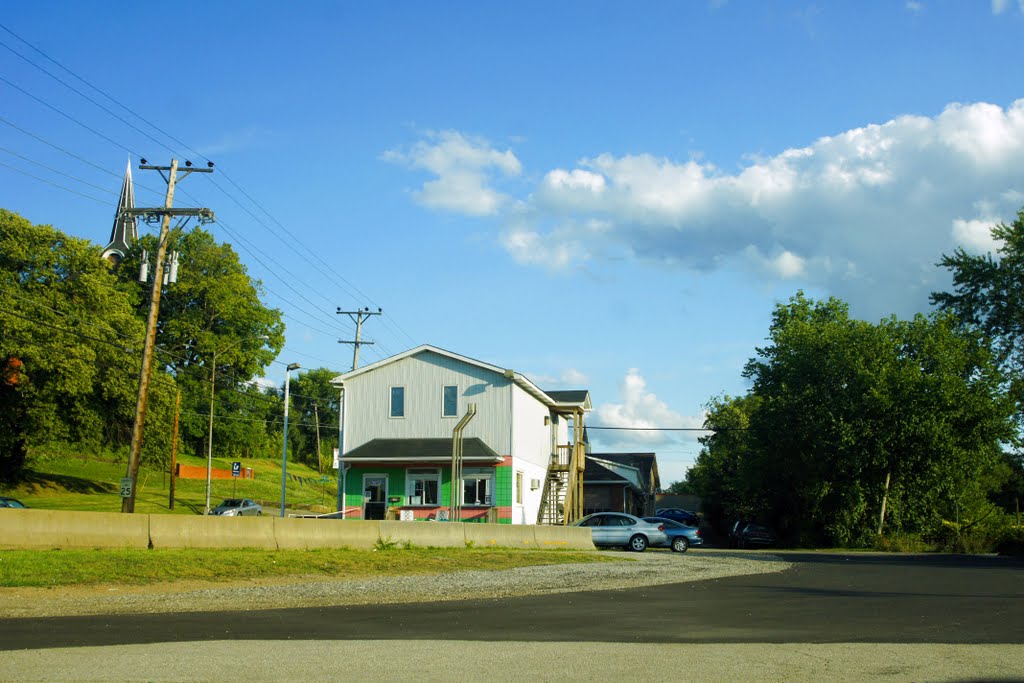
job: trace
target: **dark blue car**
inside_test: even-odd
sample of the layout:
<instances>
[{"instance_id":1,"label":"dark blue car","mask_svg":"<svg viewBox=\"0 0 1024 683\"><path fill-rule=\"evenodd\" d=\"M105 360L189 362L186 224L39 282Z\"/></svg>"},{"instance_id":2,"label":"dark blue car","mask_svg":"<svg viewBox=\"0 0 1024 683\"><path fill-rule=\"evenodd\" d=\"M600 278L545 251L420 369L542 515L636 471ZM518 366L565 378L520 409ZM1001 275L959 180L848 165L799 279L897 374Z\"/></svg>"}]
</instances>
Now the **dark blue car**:
<instances>
[{"instance_id":1,"label":"dark blue car","mask_svg":"<svg viewBox=\"0 0 1024 683\"><path fill-rule=\"evenodd\" d=\"M656 516L662 518L668 519L682 523L688 526L696 527L700 525L700 519L695 513L679 508L666 508L656 510Z\"/></svg>"}]
</instances>

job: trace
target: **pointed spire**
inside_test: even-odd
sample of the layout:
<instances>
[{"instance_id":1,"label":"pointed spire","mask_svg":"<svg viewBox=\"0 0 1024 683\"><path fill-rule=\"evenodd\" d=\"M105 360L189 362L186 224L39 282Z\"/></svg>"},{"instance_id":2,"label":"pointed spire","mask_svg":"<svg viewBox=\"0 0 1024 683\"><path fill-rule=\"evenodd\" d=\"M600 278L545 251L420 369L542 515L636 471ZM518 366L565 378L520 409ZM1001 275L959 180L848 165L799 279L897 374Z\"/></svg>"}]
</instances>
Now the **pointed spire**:
<instances>
[{"instance_id":1,"label":"pointed spire","mask_svg":"<svg viewBox=\"0 0 1024 683\"><path fill-rule=\"evenodd\" d=\"M121 261L127 253L130 247L137 239L137 229L136 218L124 215L123 210L134 208L134 189L131 171L131 162L129 157L127 164L118 205L113 224L110 240L102 252L102 257L115 265Z\"/></svg>"}]
</instances>

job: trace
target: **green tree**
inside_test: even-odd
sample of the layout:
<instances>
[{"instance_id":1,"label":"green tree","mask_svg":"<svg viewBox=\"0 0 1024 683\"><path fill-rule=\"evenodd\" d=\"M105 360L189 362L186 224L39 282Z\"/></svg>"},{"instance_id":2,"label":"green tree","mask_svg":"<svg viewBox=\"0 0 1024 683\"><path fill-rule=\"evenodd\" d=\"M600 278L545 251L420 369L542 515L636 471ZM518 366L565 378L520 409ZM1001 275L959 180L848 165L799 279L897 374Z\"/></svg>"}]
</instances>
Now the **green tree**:
<instances>
[{"instance_id":1,"label":"green tree","mask_svg":"<svg viewBox=\"0 0 1024 683\"><path fill-rule=\"evenodd\" d=\"M890 524L917 531L935 531L942 522L983 505L985 489L992 486L1001 443L1012 438L1011 404L1000 391L1001 376L980 336L963 332L951 316L916 317L911 321L887 319L876 326L849 318L846 305L835 299L815 303L800 294L776 309L768 345L747 366L745 373L753 382L752 392L764 402L752 416L751 429L758 445L752 451L762 489L772 502L772 520L793 538L845 545L862 543L870 534L880 511L882 498L887 497Z\"/></svg>"},{"instance_id":2,"label":"green tree","mask_svg":"<svg viewBox=\"0 0 1024 683\"><path fill-rule=\"evenodd\" d=\"M860 545L875 533L883 501L887 504L886 525L907 531L936 534L991 513L986 495L1000 487L1007 476L1000 445L1013 438L1012 404L1000 390L1002 377L980 335L965 332L950 315L918 316L909 322L891 318L874 325L850 318L846 304L834 298L816 303L800 293L775 309L768 342L744 369L753 386L746 397L712 401L707 426L717 431L701 440L705 446L689 479L705 499L705 511L713 518L762 516L792 541L819 544Z\"/></svg>"},{"instance_id":3,"label":"green tree","mask_svg":"<svg viewBox=\"0 0 1024 683\"><path fill-rule=\"evenodd\" d=\"M690 495L696 492L686 479L673 482L665 489L665 493L676 495Z\"/></svg>"},{"instance_id":4,"label":"green tree","mask_svg":"<svg viewBox=\"0 0 1024 683\"><path fill-rule=\"evenodd\" d=\"M944 255L938 265L950 271L953 277L953 292L932 292L930 301L942 310L952 312L967 328L979 331L988 337L993 352L1006 373L1008 391L1018 404L1018 418L1024 424L1024 211L1019 211L1016 219L1010 225L998 224L992 227L991 234L999 245L995 254L974 255L959 247L952 255Z\"/></svg>"},{"instance_id":5,"label":"green tree","mask_svg":"<svg viewBox=\"0 0 1024 683\"><path fill-rule=\"evenodd\" d=\"M254 453L259 447L253 435L240 427L239 422L250 419L249 428L266 418L258 403L261 392L246 388L252 377L263 375L263 370L276 356L284 345L284 326L280 312L261 303L262 285L251 278L230 245L217 243L209 232L196 227L192 231L172 235L172 248L180 252L178 278L162 298L157 334L157 361L175 377L182 390L181 438L196 455L205 455L207 446L211 370L216 356L214 442L217 450L232 454ZM135 292L139 315L144 315L148 305L144 287L135 281L144 249L152 255L156 250L155 237L145 235L134 247L117 272L123 283ZM230 421L224 409L249 401L246 413Z\"/></svg>"},{"instance_id":6,"label":"green tree","mask_svg":"<svg viewBox=\"0 0 1024 683\"><path fill-rule=\"evenodd\" d=\"M90 445L125 445L130 437L145 325L135 314L130 297L109 272L98 247L83 240L72 238L49 226L35 226L14 213L0 209L0 403L0 478L11 481L21 475L29 447L61 441ZM159 458L167 414L161 407L173 390L170 377L157 378L153 384L157 398L146 433L148 442L143 457Z\"/></svg>"},{"instance_id":7,"label":"green tree","mask_svg":"<svg viewBox=\"0 0 1024 683\"><path fill-rule=\"evenodd\" d=\"M753 462L750 428L751 416L760 404L759 398L752 394L741 397L715 397L705 407L707 412L704 427L713 431L699 439L702 448L693 467L687 471L687 485L701 497L705 518L721 532L734 517L750 517L762 510L763 503L755 475L749 470Z\"/></svg>"},{"instance_id":8,"label":"green tree","mask_svg":"<svg viewBox=\"0 0 1024 683\"><path fill-rule=\"evenodd\" d=\"M324 472L332 462L333 448L338 445L339 391L329 381L341 373L324 368L317 368L299 374L291 384L292 407L295 429L290 427L289 436L290 446L302 461L318 467L318 471ZM317 462L317 427L319 423L320 453L321 462Z\"/></svg>"}]
</instances>

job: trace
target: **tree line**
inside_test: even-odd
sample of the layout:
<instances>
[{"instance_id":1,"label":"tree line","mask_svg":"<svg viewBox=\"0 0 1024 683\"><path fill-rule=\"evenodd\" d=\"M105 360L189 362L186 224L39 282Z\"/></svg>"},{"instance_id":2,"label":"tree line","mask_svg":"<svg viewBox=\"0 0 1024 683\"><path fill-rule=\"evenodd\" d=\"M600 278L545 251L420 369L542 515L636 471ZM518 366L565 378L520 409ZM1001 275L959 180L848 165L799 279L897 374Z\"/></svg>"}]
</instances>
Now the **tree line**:
<instances>
[{"instance_id":1,"label":"tree line","mask_svg":"<svg viewBox=\"0 0 1024 683\"><path fill-rule=\"evenodd\" d=\"M156 237L143 235L115 268L100 258L100 246L45 225L34 225L15 213L0 208L0 481L13 482L22 477L32 450L52 452L109 452L125 457L130 442L150 294L149 286L137 280L144 252L156 253ZM200 228L172 233L172 248L181 253L178 282L164 287L156 336L156 351L142 453L143 464L156 467L168 461L176 412L179 418L179 451L205 457L207 452L212 374L215 378L213 436L215 457L279 457L283 438L283 397L280 389L255 382L283 349L285 328L280 311L262 304L262 284L251 277L230 245L217 243L209 232ZM319 467L317 429L319 423L319 451L327 463L338 440L338 393L328 382L339 373L325 367L300 372L291 381L292 404L288 432L290 457Z\"/></svg>"},{"instance_id":2,"label":"tree line","mask_svg":"<svg viewBox=\"0 0 1024 683\"><path fill-rule=\"evenodd\" d=\"M766 345L757 349L742 373L751 386L743 396L716 396L706 405L709 435L701 438L702 449L684 484L702 497L706 517L722 531L735 519L756 519L771 525L789 544L849 546L876 546L880 538L902 535L947 548L985 547L1009 529L1020 537L1019 506L1024 493L1024 472L1020 448L1024 396L1024 215L1022 211L1011 225L996 225L991 231L1000 246L996 254L975 255L959 249L938 264L952 273L953 291L932 293L933 313L904 321L893 316L874 324L851 318L846 303L833 297L817 302L800 292L774 309Z\"/></svg>"}]
</instances>

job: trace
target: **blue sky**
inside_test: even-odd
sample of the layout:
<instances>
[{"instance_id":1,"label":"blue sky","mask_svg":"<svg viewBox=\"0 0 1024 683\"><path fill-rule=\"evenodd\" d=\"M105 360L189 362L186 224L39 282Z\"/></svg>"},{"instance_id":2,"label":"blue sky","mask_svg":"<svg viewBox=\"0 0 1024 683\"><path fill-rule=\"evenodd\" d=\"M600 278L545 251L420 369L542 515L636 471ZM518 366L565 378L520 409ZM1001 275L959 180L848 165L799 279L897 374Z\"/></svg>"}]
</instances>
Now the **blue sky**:
<instances>
[{"instance_id":1,"label":"blue sky","mask_svg":"<svg viewBox=\"0 0 1024 683\"><path fill-rule=\"evenodd\" d=\"M306 3L214 2L175 5L59 2L7 3L0 38L0 206L98 243L106 243L125 162L209 157L219 172L185 179L175 204L214 208L217 238L232 243L288 324L286 349L266 376L279 384L285 363L348 369L353 325L334 308L383 307L385 315L364 325L363 365L424 342L522 372L546 389L589 388L596 406L589 424L622 427L699 427L709 397L746 391L740 369L767 334L772 308L798 291L843 297L864 320L928 310L928 293L948 284L935 262L958 246L981 252L992 248L986 229L1024 207L1024 95L1020 83L1024 2L726 2ZM656 450L664 484L681 478L697 454L696 432L591 431L596 450ZM159 177L135 170L137 204L155 206L163 192ZM133 129L14 54L18 52L129 121Z\"/></svg>"}]
</instances>

